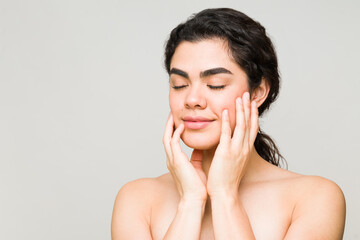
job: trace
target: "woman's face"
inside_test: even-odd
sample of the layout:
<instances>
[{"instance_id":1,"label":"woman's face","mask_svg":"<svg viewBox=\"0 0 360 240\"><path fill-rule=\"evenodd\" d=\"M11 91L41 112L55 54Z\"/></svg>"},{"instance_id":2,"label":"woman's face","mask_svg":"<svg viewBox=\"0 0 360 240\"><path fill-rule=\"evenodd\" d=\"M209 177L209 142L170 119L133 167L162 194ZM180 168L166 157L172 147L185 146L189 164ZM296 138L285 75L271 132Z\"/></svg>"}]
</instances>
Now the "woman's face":
<instances>
[{"instance_id":1,"label":"woman's face","mask_svg":"<svg viewBox=\"0 0 360 240\"><path fill-rule=\"evenodd\" d=\"M202 150L214 148L218 145L221 131L221 116L224 109L228 109L229 112L230 124L233 131L235 127L235 102L236 98L242 96L244 92L248 91L247 75L237 64L230 55L226 42L218 39L210 39L197 42L189 42L185 41L179 44L172 58L170 69L170 82L169 101L176 128L181 123L185 123L185 129L182 135L182 139L187 146Z\"/></svg>"}]
</instances>

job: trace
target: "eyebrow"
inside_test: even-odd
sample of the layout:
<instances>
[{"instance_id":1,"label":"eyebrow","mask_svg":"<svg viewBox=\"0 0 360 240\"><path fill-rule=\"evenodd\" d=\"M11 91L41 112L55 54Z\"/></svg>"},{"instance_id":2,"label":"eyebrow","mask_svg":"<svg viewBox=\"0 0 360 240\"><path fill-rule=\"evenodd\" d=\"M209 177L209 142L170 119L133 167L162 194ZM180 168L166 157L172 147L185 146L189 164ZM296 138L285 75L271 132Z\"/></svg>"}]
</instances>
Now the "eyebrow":
<instances>
[{"instance_id":1,"label":"eyebrow","mask_svg":"<svg viewBox=\"0 0 360 240\"><path fill-rule=\"evenodd\" d=\"M187 72L186 74L186 72L176 68L172 68L169 73L169 75L170 75L174 74L179 75L187 79L189 79L189 76Z\"/></svg>"},{"instance_id":2,"label":"eyebrow","mask_svg":"<svg viewBox=\"0 0 360 240\"><path fill-rule=\"evenodd\" d=\"M228 74L232 74L232 72L230 70L220 67L216 68L214 68L206 70L200 73L200 78L204 78L209 76L224 73ZM172 68L169 73L169 75L174 74L179 75L187 79L189 79L189 74L184 71L176 68Z\"/></svg>"},{"instance_id":3,"label":"eyebrow","mask_svg":"<svg viewBox=\"0 0 360 240\"><path fill-rule=\"evenodd\" d=\"M228 74L232 74L232 72L224 68L220 67L218 68L214 68L206 70L200 73L200 77L202 78L207 77L213 75L224 73Z\"/></svg>"}]
</instances>

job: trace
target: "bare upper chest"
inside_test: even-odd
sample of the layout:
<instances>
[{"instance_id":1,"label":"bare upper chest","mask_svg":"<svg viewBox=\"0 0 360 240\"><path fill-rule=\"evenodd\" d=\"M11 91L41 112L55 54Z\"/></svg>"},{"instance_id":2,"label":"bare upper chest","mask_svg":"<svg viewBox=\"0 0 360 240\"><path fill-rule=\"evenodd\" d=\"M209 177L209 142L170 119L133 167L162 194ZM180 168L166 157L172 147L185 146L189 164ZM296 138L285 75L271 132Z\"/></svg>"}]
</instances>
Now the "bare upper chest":
<instances>
[{"instance_id":1,"label":"bare upper chest","mask_svg":"<svg viewBox=\"0 0 360 240\"><path fill-rule=\"evenodd\" d=\"M295 200L294 193L288 184L284 185L278 184L274 185L270 184L256 184L240 188L239 194L242 204L246 211L256 239L283 239L290 224ZM179 198L175 188L161 193L152 207L151 224L151 231L154 239L162 239L176 215ZM211 203L208 202L206 207L205 214L202 221L201 232L201 239L214 239L213 234L213 229L211 211Z\"/></svg>"}]
</instances>

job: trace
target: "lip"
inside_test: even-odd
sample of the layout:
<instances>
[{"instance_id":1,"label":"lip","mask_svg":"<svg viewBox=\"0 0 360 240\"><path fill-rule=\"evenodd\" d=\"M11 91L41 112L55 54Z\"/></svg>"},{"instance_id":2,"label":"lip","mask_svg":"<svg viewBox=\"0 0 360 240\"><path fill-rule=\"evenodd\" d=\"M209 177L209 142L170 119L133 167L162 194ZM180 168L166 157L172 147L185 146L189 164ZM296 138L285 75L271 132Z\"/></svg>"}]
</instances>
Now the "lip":
<instances>
[{"instance_id":1,"label":"lip","mask_svg":"<svg viewBox=\"0 0 360 240\"><path fill-rule=\"evenodd\" d=\"M204 117L198 116L193 116L195 117L189 116L187 116L183 118L185 127L189 129L202 129L208 126L213 120Z\"/></svg>"},{"instance_id":2,"label":"lip","mask_svg":"<svg viewBox=\"0 0 360 240\"><path fill-rule=\"evenodd\" d=\"M186 116L182 119L185 121L198 122L209 122L214 120L212 120L204 117L198 116L193 116L195 117L190 116Z\"/></svg>"}]
</instances>

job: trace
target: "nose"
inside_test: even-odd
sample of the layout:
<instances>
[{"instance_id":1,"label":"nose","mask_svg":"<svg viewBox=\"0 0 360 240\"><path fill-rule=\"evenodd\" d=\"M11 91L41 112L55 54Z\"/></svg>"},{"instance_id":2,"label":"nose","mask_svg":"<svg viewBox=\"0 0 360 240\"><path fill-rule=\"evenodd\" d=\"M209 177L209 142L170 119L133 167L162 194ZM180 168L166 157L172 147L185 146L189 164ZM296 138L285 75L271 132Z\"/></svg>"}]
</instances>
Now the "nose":
<instances>
[{"instance_id":1,"label":"nose","mask_svg":"<svg viewBox=\"0 0 360 240\"><path fill-rule=\"evenodd\" d=\"M187 108L194 109L196 108L201 109L205 109L206 107L206 99L200 88L200 86L196 86L192 85L194 86L188 87L190 88L186 97L185 102L185 107Z\"/></svg>"}]
</instances>

